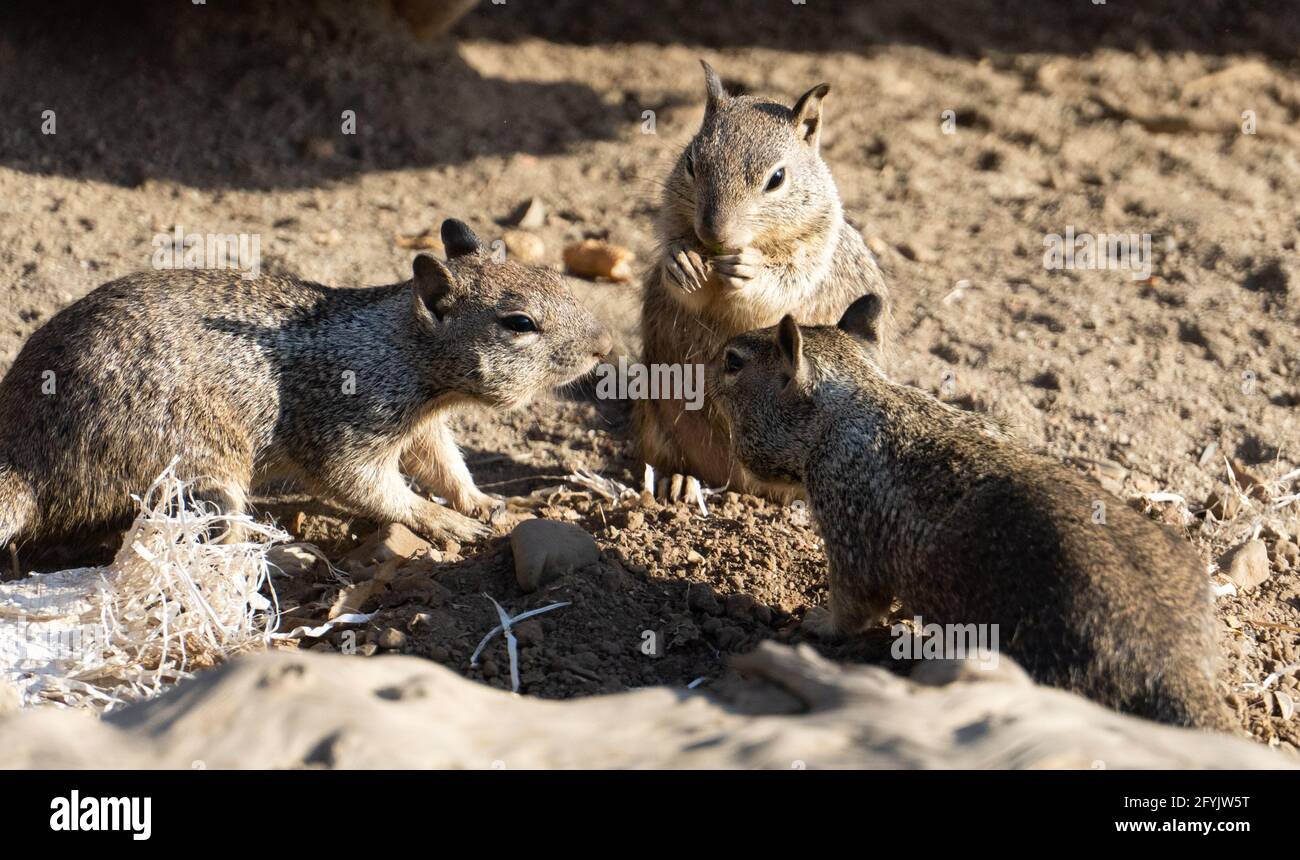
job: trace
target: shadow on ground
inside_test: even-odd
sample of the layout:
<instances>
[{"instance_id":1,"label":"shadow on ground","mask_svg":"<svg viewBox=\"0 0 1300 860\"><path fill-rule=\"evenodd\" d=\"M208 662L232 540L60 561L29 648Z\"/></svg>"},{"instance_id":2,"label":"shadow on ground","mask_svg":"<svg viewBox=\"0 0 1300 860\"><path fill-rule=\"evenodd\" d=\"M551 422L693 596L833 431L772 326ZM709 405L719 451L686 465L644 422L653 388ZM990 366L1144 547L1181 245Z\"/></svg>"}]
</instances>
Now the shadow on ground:
<instances>
[{"instance_id":1,"label":"shadow on ground","mask_svg":"<svg viewBox=\"0 0 1300 860\"><path fill-rule=\"evenodd\" d=\"M615 124L636 121L640 107L605 104L588 86L568 82L534 83L484 78L466 64L449 41L422 45L366 7L320 14L329 4L272 9L245 2L204 5L134 2L106 4L18 2L0 11L0 165L31 173L61 175L135 187L152 178L203 188L259 189L309 187L371 171L456 164L487 154L556 153L579 141L612 137ZM341 135L344 111L355 111L356 135ZM42 133L46 110L54 110L55 134Z\"/></svg>"}]
</instances>

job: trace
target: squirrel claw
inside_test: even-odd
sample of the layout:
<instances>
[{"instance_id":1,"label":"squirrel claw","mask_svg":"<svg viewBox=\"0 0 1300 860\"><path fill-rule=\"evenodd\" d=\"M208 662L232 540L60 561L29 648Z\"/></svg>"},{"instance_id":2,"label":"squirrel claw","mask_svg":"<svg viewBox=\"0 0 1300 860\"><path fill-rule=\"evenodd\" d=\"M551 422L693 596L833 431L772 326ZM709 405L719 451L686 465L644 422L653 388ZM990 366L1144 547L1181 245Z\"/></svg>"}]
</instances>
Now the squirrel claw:
<instances>
[{"instance_id":1,"label":"squirrel claw","mask_svg":"<svg viewBox=\"0 0 1300 860\"><path fill-rule=\"evenodd\" d=\"M438 508L435 515L423 518L419 523L412 524L412 530L427 540L438 542L444 542L448 540L470 541L493 534L491 527L447 508Z\"/></svg>"},{"instance_id":2,"label":"squirrel claw","mask_svg":"<svg viewBox=\"0 0 1300 860\"><path fill-rule=\"evenodd\" d=\"M702 505L703 490L699 479L693 476L674 472L671 476L661 478L658 482L658 486L653 491L659 501L675 503L681 501L691 505Z\"/></svg>"},{"instance_id":3,"label":"squirrel claw","mask_svg":"<svg viewBox=\"0 0 1300 860\"><path fill-rule=\"evenodd\" d=\"M693 292L701 288L707 279L706 263L702 257L683 243L674 243L667 248L665 270L671 281L686 292Z\"/></svg>"}]
</instances>

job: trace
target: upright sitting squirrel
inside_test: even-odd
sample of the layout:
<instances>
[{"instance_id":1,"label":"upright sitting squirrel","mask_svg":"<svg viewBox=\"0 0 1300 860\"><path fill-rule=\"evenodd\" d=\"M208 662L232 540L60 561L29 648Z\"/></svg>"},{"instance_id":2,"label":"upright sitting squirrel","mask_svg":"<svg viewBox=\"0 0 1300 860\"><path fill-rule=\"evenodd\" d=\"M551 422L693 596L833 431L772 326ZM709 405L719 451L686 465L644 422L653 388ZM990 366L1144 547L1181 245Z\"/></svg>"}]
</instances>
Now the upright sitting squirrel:
<instances>
[{"instance_id":1,"label":"upright sitting squirrel","mask_svg":"<svg viewBox=\"0 0 1300 860\"><path fill-rule=\"evenodd\" d=\"M835 182L819 153L823 102L831 87L824 83L810 89L790 108L763 98L728 95L715 71L703 61L708 101L702 125L667 179L657 226L663 254L645 278L642 318L643 359L647 364L704 363L731 337L754 328L772 325L788 313L807 324L833 323L864 289L887 300L887 289L876 262L856 229L845 222ZM777 492L735 468L725 428L707 396L703 410L689 411L682 400L643 400L636 403L637 431L642 459L662 472L690 475L710 485L729 484L732 490Z\"/></svg>"},{"instance_id":2,"label":"upright sitting squirrel","mask_svg":"<svg viewBox=\"0 0 1300 860\"><path fill-rule=\"evenodd\" d=\"M471 517L492 513L499 503L476 488L444 419L449 410L466 403L511 408L587 372L610 348L610 336L550 270L493 260L465 224L450 219L441 226L448 262L416 256L412 280L384 287L340 290L281 276L246 280L234 272L159 271L134 274L104 285L60 312L31 336L0 385L0 546L20 538L52 536L128 518L134 494L141 494L177 455L177 474L191 481L196 494L228 512L241 512L256 474L293 473L315 491L360 515L405 525L428 538L472 538L489 530ZM410 490L401 470L449 501L453 511Z\"/></svg>"}]
</instances>

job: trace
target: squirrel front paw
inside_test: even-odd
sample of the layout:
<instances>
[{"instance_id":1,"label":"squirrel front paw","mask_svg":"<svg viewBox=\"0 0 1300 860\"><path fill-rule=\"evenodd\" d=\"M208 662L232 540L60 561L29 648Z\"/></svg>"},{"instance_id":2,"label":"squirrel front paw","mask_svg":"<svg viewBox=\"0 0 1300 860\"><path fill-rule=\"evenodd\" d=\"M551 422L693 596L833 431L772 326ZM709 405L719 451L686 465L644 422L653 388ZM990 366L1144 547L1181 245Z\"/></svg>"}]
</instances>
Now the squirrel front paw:
<instances>
[{"instance_id":1,"label":"squirrel front paw","mask_svg":"<svg viewBox=\"0 0 1300 860\"><path fill-rule=\"evenodd\" d=\"M673 242L666 249L664 269L668 281L688 293L700 289L708 279L708 267L703 257L686 242Z\"/></svg>"},{"instance_id":2,"label":"squirrel front paw","mask_svg":"<svg viewBox=\"0 0 1300 860\"><path fill-rule=\"evenodd\" d=\"M742 248L738 253L714 256L709 259L709 264L714 275L726 286L734 290L742 289L753 279L759 275L764 265L764 257L761 251L752 247Z\"/></svg>"},{"instance_id":3,"label":"squirrel front paw","mask_svg":"<svg viewBox=\"0 0 1300 860\"><path fill-rule=\"evenodd\" d=\"M427 540L441 542L453 539L467 542L492 534L492 530L490 526L448 508L431 503L408 527Z\"/></svg>"},{"instance_id":4,"label":"squirrel front paw","mask_svg":"<svg viewBox=\"0 0 1300 860\"><path fill-rule=\"evenodd\" d=\"M486 493L475 491L453 501L453 508L467 516L491 522L498 520L506 512L506 502L502 498Z\"/></svg>"}]
</instances>

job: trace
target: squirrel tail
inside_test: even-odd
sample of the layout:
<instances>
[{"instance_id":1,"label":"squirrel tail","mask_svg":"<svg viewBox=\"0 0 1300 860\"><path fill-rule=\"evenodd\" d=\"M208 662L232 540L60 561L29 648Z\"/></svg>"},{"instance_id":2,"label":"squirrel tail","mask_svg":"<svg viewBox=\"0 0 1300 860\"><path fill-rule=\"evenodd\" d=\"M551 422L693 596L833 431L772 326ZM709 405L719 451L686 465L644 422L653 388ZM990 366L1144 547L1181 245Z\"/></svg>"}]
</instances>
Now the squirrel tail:
<instances>
[{"instance_id":1,"label":"squirrel tail","mask_svg":"<svg viewBox=\"0 0 1300 860\"><path fill-rule=\"evenodd\" d=\"M1154 702L1157 713L1152 715L1160 721L1178 725L1239 735L1243 729L1222 695L1218 692L1212 679L1198 672L1187 672L1175 677L1166 676L1158 683Z\"/></svg>"}]
</instances>

